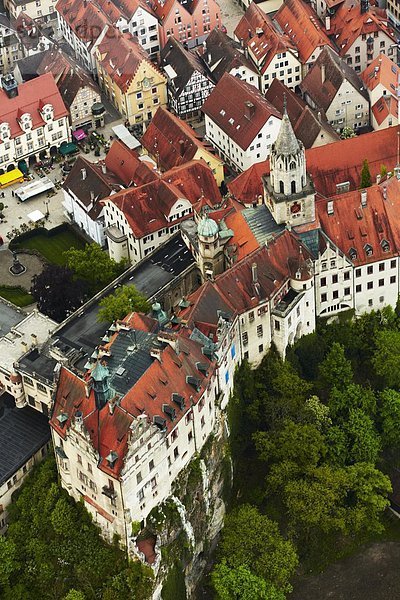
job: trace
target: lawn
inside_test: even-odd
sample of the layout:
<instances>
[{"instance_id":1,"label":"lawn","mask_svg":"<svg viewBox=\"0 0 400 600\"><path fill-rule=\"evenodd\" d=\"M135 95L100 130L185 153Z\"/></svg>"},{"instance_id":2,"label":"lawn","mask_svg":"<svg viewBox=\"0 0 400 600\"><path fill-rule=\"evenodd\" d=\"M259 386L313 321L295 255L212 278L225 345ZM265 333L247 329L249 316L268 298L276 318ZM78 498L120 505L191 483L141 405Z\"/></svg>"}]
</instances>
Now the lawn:
<instances>
[{"instance_id":1,"label":"lawn","mask_svg":"<svg viewBox=\"0 0 400 600\"><path fill-rule=\"evenodd\" d=\"M34 299L26 290L19 286L14 287L0 286L0 296L10 302L20 307L24 307L29 305L33 303Z\"/></svg>"},{"instance_id":2,"label":"lawn","mask_svg":"<svg viewBox=\"0 0 400 600\"><path fill-rule=\"evenodd\" d=\"M41 253L44 258L49 262L53 264L62 265L66 264L62 253L70 248L83 249L85 246L85 241L71 230L69 230L60 232L53 236L48 236L41 234L31 238L23 240L17 245L19 248L30 249L34 249Z\"/></svg>"}]
</instances>

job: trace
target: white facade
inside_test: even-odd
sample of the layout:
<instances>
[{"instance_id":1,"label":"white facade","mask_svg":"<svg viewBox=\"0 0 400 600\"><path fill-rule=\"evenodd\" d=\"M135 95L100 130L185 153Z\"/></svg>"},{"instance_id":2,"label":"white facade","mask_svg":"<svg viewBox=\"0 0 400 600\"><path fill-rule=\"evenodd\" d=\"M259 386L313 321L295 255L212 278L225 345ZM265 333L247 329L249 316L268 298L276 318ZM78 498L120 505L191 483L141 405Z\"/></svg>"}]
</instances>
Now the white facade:
<instances>
[{"instance_id":1,"label":"white facade","mask_svg":"<svg viewBox=\"0 0 400 600\"><path fill-rule=\"evenodd\" d=\"M231 68L228 72L231 76L237 77L249 84L259 89L260 80L256 70L252 70L245 65L241 65L236 67Z\"/></svg>"},{"instance_id":2,"label":"white facade","mask_svg":"<svg viewBox=\"0 0 400 600\"><path fill-rule=\"evenodd\" d=\"M17 18L22 12L34 20L40 20L46 22L58 20L55 7L57 0L26 0L25 5L17 0L5 0L4 4L6 9L9 11L11 17Z\"/></svg>"},{"instance_id":3,"label":"white facade","mask_svg":"<svg viewBox=\"0 0 400 600\"><path fill-rule=\"evenodd\" d=\"M264 124L257 135L245 150L244 150L235 142L206 114L205 119L206 136L221 157L230 165L239 171L244 171L254 164L266 160L270 153L271 147L278 135L280 127L281 120L273 115Z\"/></svg>"},{"instance_id":4,"label":"white facade","mask_svg":"<svg viewBox=\"0 0 400 600\"><path fill-rule=\"evenodd\" d=\"M369 35L363 34L356 39L348 49L344 58L347 62L357 73L361 73L370 63L382 53L387 54L390 58L394 57L395 60L397 50L395 46L395 39L388 35L382 30L378 30ZM371 44L368 40L373 40Z\"/></svg>"},{"instance_id":5,"label":"white facade","mask_svg":"<svg viewBox=\"0 0 400 600\"><path fill-rule=\"evenodd\" d=\"M52 149L57 149L61 143L70 141L70 129L67 115L58 119L54 117L53 108L49 103L42 108L42 116L45 123L41 126L36 128L32 128L32 116L28 113L24 113L21 117L19 121L22 132L19 136L11 137L11 132L9 124L5 122L0 123L0 137L3 142L0 146L0 170L6 171L7 169L17 167L19 161L23 159L27 160L31 157L36 161L42 152L47 152Z\"/></svg>"},{"instance_id":6,"label":"white facade","mask_svg":"<svg viewBox=\"0 0 400 600\"><path fill-rule=\"evenodd\" d=\"M103 30L98 33L97 39L86 41L81 40L76 34L61 14L57 11L58 28L63 37L74 51L75 58L87 69L94 75L96 72L96 62L94 57L95 49L101 42L107 33L109 26L105 23Z\"/></svg>"},{"instance_id":7,"label":"white facade","mask_svg":"<svg viewBox=\"0 0 400 600\"><path fill-rule=\"evenodd\" d=\"M159 29L158 21L155 15L144 9L144 7L139 5L131 17L128 24L127 29L133 36L137 37L139 42L152 59L157 58L160 50Z\"/></svg>"},{"instance_id":8,"label":"white facade","mask_svg":"<svg viewBox=\"0 0 400 600\"><path fill-rule=\"evenodd\" d=\"M265 93L271 85L274 78L277 78L289 88L294 90L301 82L303 69L301 62L297 55L294 51L288 51L276 54L270 62L266 70L262 69L262 64L258 61L256 56L252 54L251 49L249 49L249 54L255 64L260 68L262 72L260 76L260 92Z\"/></svg>"},{"instance_id":9,"label":"white facade","mask_svg":"<svg viewBox=\"0 0 400 600\"><path fill-rule=\"evenodd\" d=\"M92 209L96 199L94 198L89 206L85 206L73 192L64 186L63 191L64 198L63 205L67 217L77 224L93 241L104 247L106 243L105 232L104 207L100 212L96 218L92 219L89 214L90 210Z\"/></svg>"}]
</instances>

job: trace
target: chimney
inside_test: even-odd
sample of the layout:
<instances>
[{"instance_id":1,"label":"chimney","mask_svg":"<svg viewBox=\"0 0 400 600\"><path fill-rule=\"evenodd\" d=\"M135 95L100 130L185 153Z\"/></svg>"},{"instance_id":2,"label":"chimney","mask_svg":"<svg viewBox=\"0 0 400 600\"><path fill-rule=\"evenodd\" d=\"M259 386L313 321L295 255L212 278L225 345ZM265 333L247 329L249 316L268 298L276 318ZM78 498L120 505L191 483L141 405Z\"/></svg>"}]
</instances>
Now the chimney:
<instances>
[{"instance_id":1,"label":"chimney","mask_svg":"<svg viewBox=\"0 0 400 600\"><path fill-rule=\"evenodd\" d=\"M381 176L379 173L376 177L376 184L379 184L381 181Z\"/></svg>"},{"instance_id":2,"label":"chimney","mask_svg":"<svg viewBox=\"0 0 400 600\"><path fill-rule=\"evenodd\" d=\"M263 29L261 27L257 27L256 29L256 33L259 38L263 35Z\"/></svg>"},{"instance_id":3,"label":"chimney","mask_svg":"<svg viewBox=\"0 0 400 600\"><path fill-rule=\"evenodd\" d=\"M258 276L257 267L257 263L253 262L251 267L252 273L252 280L253 284L259 283L258 282Z\"/></svg>"},{"instance_id":4,"label":"chimney","mask_svg":"<svg viewBox=\"0 0 400 600\"><path fill-rule=\"evenodd\" d=\"M34 333L32 333L31 336L32 340L32 344L33 346L37 346L37 335Z\"/></svg>"},{"instance_id":5,"label":"chimney","mask_svg":"<svg viewBox=\"0 0 400 600\"><path fill-rule=\"evenodd\" d=\"M386 201L387 197L387 187L385 186L383 186L382 191L383 197Z\"/></svg>"},{"instance_id":6,"label":"chimney","mask_svg":"<svg viewBox=\"0 0 400 600\"><path fill-rule=\"evenodd\" d=\"M108 402L109 414L112 415L114 414L115 403L115 399L113 398L111 398Z\"/></svg>"},{"instance_id":7,"label":"chimney","mask_svg":"<svg viewBox=\"0 0 400 600\"><path fill-rule=\"evenodd\" d=\"M91 202L94 202L95 196L95 194L93 190L90 190L90 196Z\"/></svg>"},{"instance_id":8,"label":"chimney","mask_svg":"<svg viewBox=\"0 0 400 600\"><path fill-rule=\"evenodd\" d=\"M180 156L182 157L184 156L185 148L185 144L184 140L179 140L179 146Z\"/></svg>"},{"instance_id":9,"label":"chimney","mask_svg":"<svg viewBox=\"0 0 400 600\"><path fill-rule=\"evenodd\" d=\"M254 115L255 113L255 105L250 101L246 101L245 104L245 117L250 120Z\"/></svg>"},{"instance_id":10,"label":"chimney","mask_svg":"<svg viewBox=\"0 0 400 600\"><path fill-rule=\"evenodd\" d=\"M107 169L105 164L102 164L102 173L105 174L107 173Z\"/></svg>"},{"instance_id":11,"label":"chimney","mask_svg":"<svg viewBox=\"0 0 400 600\"><path fill-rule=\"evenodd\" d=\"M334 205L333 201L328 201L327 204L327 214L330 215L334 215Z\"/></svg>"},{"instance_id":12,"label":"chimney","mask_svg":"<svg viewBox=\"0 0 400 600\"><path fill-rule=\"evenodd\" d=\"M326 77L326 71L325 66L323 63L321 66L321 75L322 85L325 81Z\"/></svg>"},{"instance_id":13,"label":"chimney","mask_svg":"<svg viewBox=\"0 0 400 600\"><path fill-rule=\"evenodd\" d=\"M79 410L75 412L75 416L74 421L78 429L81 429L83 424L83 415L82 411Z\"/></svg>"},{"instance_id":14,"label":"chimney","mask_svg":"<svg viewBox=\"0 0 400 600\"><path fill-rule=\"evenodd\" d=\"M330 31L331 27L331 17L328 15L326 15L325 20L325 28L327 32Z\"/></svg>"},{"instance_id":15,"label":"chimney","mask_svg":"<svg viewBox=\"0 0 400 600\"><path fill-rule=\"evenodd\" d=\"M361 207L364 208L367 206L367 191L368 190L364 189L362 190L361 191Z\"/></svg>"},{"instance_id":16,"label":"chimney","mask_svg":"<svg viewBox=\"0 0 400 600\"><path fill-rule=\"evenodd\" d=\"M87 173L86 168L82 168L81 171L82 180L85 180L87 176Z\"/></svg>"},{"instance_id":17,"label":"chimney","mask_svg":"<svg viewBox=\"0 0 400 600\"><path fill-rule=\"evenodd\" d=\"M321 113L322 112L318 111L317 116L318 120L321 124L322 121L322 118Z\"/></svg>"}]
</instances>

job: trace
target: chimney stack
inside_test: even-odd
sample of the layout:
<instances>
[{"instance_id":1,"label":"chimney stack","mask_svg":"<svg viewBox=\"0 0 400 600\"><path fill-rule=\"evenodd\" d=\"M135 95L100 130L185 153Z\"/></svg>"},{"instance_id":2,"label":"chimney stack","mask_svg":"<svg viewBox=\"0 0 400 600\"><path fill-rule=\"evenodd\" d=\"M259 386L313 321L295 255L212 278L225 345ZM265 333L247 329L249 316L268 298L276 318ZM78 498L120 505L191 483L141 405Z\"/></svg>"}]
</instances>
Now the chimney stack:
<instances>
[{"instance_id":1,"label":"chimney stack","mask_svg":"<svg viewBox=\"0 0 400 600\"><path fill-rule=\"evenodd\" d=\"M91 202L94 202L95 196L95 194L93 190L90 190L90 196Z\"/></svg>"},{"instance_id":2,"label":"chimney stack","mask_svg":"<svg viewBox=\"0 0 400 600\"><path fill-rule=\"evenodd\" d=\"M254 115L255 113L255 105L250 101L246 101L245 104L245 117L250 120Z\"/></svg>"},{"instance_id":3,"label":"chimney stack","mask_svg":"<svg viewBox=\"0 0 400 600\"><path fill-rule=\"evenodd\" d=\"M252 280L253 284L257 284L258 282L258 278L257 263L253 262L251 267L252 271Z\"/></svg>"},{"instance_id":4,"label":"chimney stack","mask_svg":"<svg viewBox=\"0 0 400 600\"><path fill-rule=\"evenodd\" d=\"M185 144L184 140L179 140L179 144L180 156L182 157L184 156L185 148Z\"/></svg>"},{"instance_id":5,"label":"chimney stack","mask_svg":"<svg viewBox=\"0 0 400 600\"><path fill-rule=\"evenodd\" d=\"M321 75L322 85L325 81L326 77L326 69L324 64L322 64L321 67Z\"/></svg>"},{"instance_id":6,"label":"chimney stack","mask_svg":"<svg viewBox=\"0 0 400 600\"><path fill-rule=\"evenodd\" d=\"M329 32L331 28L331 17L328 15L326 15L325 20L325 28L327 32Z\"/></svg>"},{"instance_id":7,"label":"chimney stack","mask_svg":"<svg viewBox=\"0 0 400 600\"><path fill-rule=\"evenodd\" d=\"M107 173L107 169L105 164L102 164L102 173L105 174Z\"/></svg>"},{"instance_id":8,"label":"chimney stack","mask_svg":"<svg viewBox=\"0 0 400 600\"><path fill-rule=\"evenodd\" d=\"M367 206L367 191L368 190L364 189L362 190L361 191L361 207L364 208Z\"/></svg>"},{"instance_id":9,"label":"chimney stack","mask_svg":"<svg viewBox=\"0 0 400 600\"><path fill-rule=\"evenodd\" d=\"M86 168L82 168L81 171L82 180L85 180L87 176L87 173Z\"/></svg>"}]
</instances>

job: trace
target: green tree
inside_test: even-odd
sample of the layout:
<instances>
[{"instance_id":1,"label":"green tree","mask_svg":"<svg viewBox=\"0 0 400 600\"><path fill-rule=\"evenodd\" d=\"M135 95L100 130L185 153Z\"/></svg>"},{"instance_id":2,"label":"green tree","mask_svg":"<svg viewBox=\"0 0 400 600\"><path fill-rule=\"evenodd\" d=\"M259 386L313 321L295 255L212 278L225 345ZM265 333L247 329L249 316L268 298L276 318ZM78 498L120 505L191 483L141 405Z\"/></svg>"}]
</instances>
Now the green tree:
<instances>
[{"instance_id":1,"label":"green tree","mask_svg":"<svg viewBox=\"0 0 400 600\"><path fill-rule=\"evenodd\" d=\"M352 383L345 388L338 389L335 386L331 391L328 402L331 415L340 421L347 420L350 409L362 409L366 414L374 416L376 409L376 400L374 392L369 388L363 387L360 385Z\"/></svg>"},{"instance_id":2,"label":"green tree","mask_svg":"<svg viewBox=\"0 0 400 600\"><path fill-rule=\"evenodd\" d=\"M17 563L16 558L17 556L16 547L13 541L7 540L4 536L0 536L0 589L7 587L11 577L17 568Z\"/></svg>"},{"instance_id":3,"label":"green tree","mask_svg":"<svg viewBox=\"0 0 400 600\"><path fill-rule=\"evenodd\" d=\"M388 171L386 166L387 165L381 164L380 169L380 173L382 180L385 176L386 177Z\"/></svg>"},{"instance_id":4,"label":"green tree","mask_svg":"<svg viewBox=\"0 0 400 600\"><path fill-rule=\"evenodd\" d=\"M71 589L64 598L63 600L86 600L86 599L85 595L81 592L74 589Z\"/></svg>"},{"instance_id":5,"label":"green tree","mask_svg":"<svg viewBox=\"0 0 400 600\"><path fill-rule=\"evenodd\" d=\"M348 418L343 427L348 436L349 443L348 460L351 462L367 462L372 464L376 464L381 447L380 439L379 435L375 429L373 420L361 409L350 409Z\"/></svg>"},{"instance_id":6,"label":"green tree","mask_svg":"<svg viewBox=\"0 0 400 600\"><path fill-rule=\"evenodd\" d=\"M83 250L72 248L64 252L67 266L74 272L77 278L85 280L90 286L92 291L100 289L109 283L122 273L126 265L125 261L117 263L96 243L87 244Z\"/></svg>"},{"instance_id":7,"label":"green tree","mask_svg":"<svg viewBox=\"0 0 400 600\"><path fill-rule=\"evenodd\" d=\"M253 574L247 567L240 565L235 568L230 568L227 564L225 560L215 566L212 573L211 578L213 586L217 595L217 600L285 600L285 594L274 586L263 579Z\"/></svg>"},{"instance_id":8,"label":"green tree","mask_svg":"<svg viewBox=\"0 0 400 600\"><path fill-rule=\"evenodd\" d=\"M318 430L322 431L329 427L332 423L332 419L330 417L330 410L328 406L322 403L317 395L313 395L306 400L306 417L310 422L316 426Z\"/></svg>"},{"instance_id":9,"label":"green tree","mask_svg":"<svg viewBox=\"0 0 400 600\"><path fill-rule=\"evenodd\" d=\"M263 578L285 592L291 591L289 581L298 563L297 555L294 547L291 542L284 539L281 535L277 524L259 512L257 508L247 505L243 505L226 516L220 544L220 551L228 566L233 569L245 567L258 577Z\"/></svg>"},{"instance_id":10,"label":"green tree","mask_svg":"<svg viewBox=\"0 0 400 600\"><path fill-rule=\"evenodd\" d=\"M378 376L383 379L385 386L400 389L400 331L385 330L383 331L378 331L375 338L376 348L372 361L373 365Z\"/></svg>"},{"instance_id":11,"label":"green tree","mask_svg":"<svg viewBox=\"0 0 400 600\"><path fill-rule=\"evenodd\" d=\"M380 408L380 415L382 434L382 442L384 446L390 449L400 449L400 394L398 391L391 389L385 389L379 394Z\"/></svg>"},{"instance_id":12,"label":"green tree","mask_svg":"<svg viewBox=\"0 0 400 600\"><path fill-rule=\"evenodd\" d=\"M334 387L340 390L344 389L353 381L353 371L350 361L346 358L344 348L341 344L334 342L331 347L319 368L319 379L320 385L323 391L328 392Z\"/></svg>"},{"instance_id":13,"label":"green tree","mask_svg":"<svg viewBox=\"0 0 400 600\"><path fill-rule=\"evenodd\" d=\"M145 297L138 291L134 285L127 286L123 286L117 289L114 294L107 296L100 301L100 309L98 315L98 320L101 321L109 322L122 319L132 312L140 312L147 313L150 309L150 305Z\"/></svg>"},{"instance_id":14,"label":"green tree","mask_svg":"<svg viewBox=\"0 0 400 600\"><path fill-rule=\"evenodd\" d=\"M369 167L368 160L364 159L362 168L361 173L360 189L363 189L371 186L372 185L372 181Z\"/></svg>"},{"instance_id":15,"label":"green tree","mask_svg":"<svg viewBox=\"0 0 400 600\"><path fill-rule=\"evenodd\" d=\"M82 304L87 294L87 286L82 280L74 279L72 271L66 267L49 264L47 264L41 273L34 275L32 279L32 285L30 291L35 300L40 311L51 318L59 322L63 321L67 316L79 308Z\"/></svg>"},{"instance_id":16,"label":"green tree","mask_svg":"<svg viewBox=\"0 0 400 600\"><path fill-rule=\"evenodd\" d=\"M348 126L344 127L340 135L340 138L343 139L347 139L356 137L356 134L353 128Z\"/></svg>"}]
</instances>

